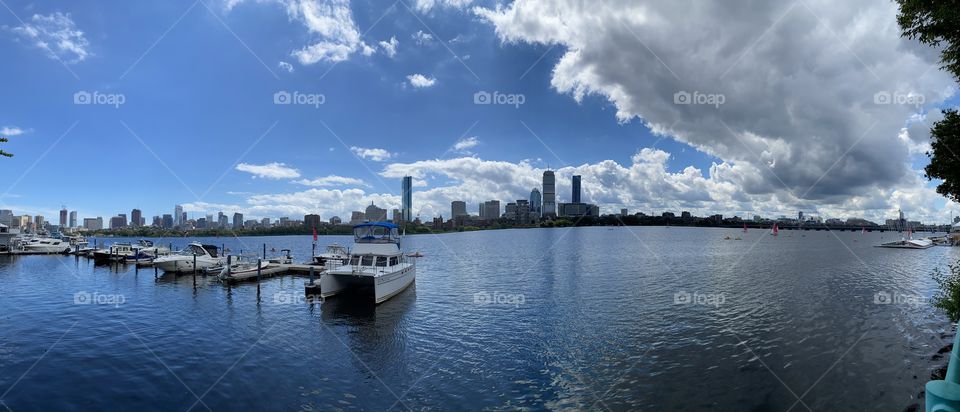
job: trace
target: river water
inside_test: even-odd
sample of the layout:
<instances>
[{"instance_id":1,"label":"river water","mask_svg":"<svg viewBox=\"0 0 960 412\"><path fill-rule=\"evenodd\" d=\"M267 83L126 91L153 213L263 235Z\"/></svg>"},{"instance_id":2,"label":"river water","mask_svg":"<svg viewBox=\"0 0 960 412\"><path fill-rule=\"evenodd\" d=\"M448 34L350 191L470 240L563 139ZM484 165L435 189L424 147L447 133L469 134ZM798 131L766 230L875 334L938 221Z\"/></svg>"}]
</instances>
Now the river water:
<instances>
[{"instance_id":1,"label":"river water","mask_svg":"<svg viewBox=\"0 0 960 412\"><path fill-rule=\"evenodd\" d=\"M874 248L873 244L898 238L895 233L811 232L782 231L777 238L759 230L667 227L526 229L407 236L403 248L421 252L415 286L376 308L336 297L321 303L303 300L303 278L287 276L262 280L259 299L255 282L226 287L210 277L161 275L129 265L101 265L73 256L0 256L0 402L12 410L230 410L462 410L547 409L574 410L900 410L916 401L932 370L945 362L930 357L953 338L948 320L925 301L936 291L930 272L960 258L957 247L905 250ZM246 253L291 248L298 262L309 258L311 236L199 239ZM350 237L320 237L320 246L335 242L350 245ZM189 239L156 239L182 247Z\"/></svg>"}]
</instances>

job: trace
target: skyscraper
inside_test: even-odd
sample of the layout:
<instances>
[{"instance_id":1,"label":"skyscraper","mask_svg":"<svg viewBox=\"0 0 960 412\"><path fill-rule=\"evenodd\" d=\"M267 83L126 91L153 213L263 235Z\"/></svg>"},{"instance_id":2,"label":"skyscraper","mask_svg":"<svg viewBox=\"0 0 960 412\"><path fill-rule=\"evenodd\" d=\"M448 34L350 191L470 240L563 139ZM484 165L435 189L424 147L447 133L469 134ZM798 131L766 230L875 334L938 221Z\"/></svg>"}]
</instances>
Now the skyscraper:
<instances>
[{"instance_id":1,"label":"skyscraper","mask_svg":"<svg viewBox=\"0 0 960 412\"><path fill-rule=\"evenodd\" d=\"M182 219L183 209L181 205L175 205L175 209L173 214L174 224L175 227L179 226L183 223Z\"/></svg>"},{"instance_id":2,"label":"skyscraper","mask_svg":"<svg viewBox=\"0 0 960 412\"><path fill-rule=\"evenodd\" d=\"M539 189L535 188L531 191L529 202L530 204L530 211L538 216L542 215L542 195Z\"/></svg>"},{"instance_id":3,"label":"skyscraper","mask_svg":"<svg viewBox=\"0 0 960 412\"><path fill-rule=\"evenodd\" d=\"M481 212L481 218L488 220L496 220L501 217L500 210L500 200L491 200L482 203Z\"/></svg>"},{"instance_id":4,"label":"skyscraper","mask_svg":"<svg viewBox=\"0 0 960 412\"><path fill-rule=\"evenodd\" d=\"M238 230L243 229L244 225L243 218L243 214L239 213L234 213L233 218L233 228L234 230Z\"/></svg>"},{"instance_id":5,"label":"skyscraper","mask_svg":"<svg viewBox=\"0 0 960 412\"><path fill-rule=\"evenodd\" d=\"M466 208L466 203L463 201L451 201L451 219L455 219L457 216L461 216L468 215Z\"/></svg>"},{"instance_id":6,"label":"skyscraper","mask_svg":"<svg viewBox=\"0 0 960 412\"><path fill-rule=\"evenodd\" d=\"M62 228L66 227L68 223L68 211L65 207L60 210L59 215L59 226Z\"/></svg>"},{"instance_id":7,"label":"skyscraper","mask_svg":"<svg viewBox=\"0 0 960 412\"><path fill-rule=\"evenodd\" d=\"M572 203L581 203L581 175L573 175L572 178Z\"/></svg>"},{"instance_id":8,"label":"skyscraper","mask_svg":"<svg viewBox=\"0 0 960 412\"><path fill-rule=\"evenodd\" d=\"M556 201L555 178L554 172L548 170L543 173L542 183L543 187L542 215L545 217L550 216L556 217Z\"/></svg>"},{"instance_id":9,"label":"skyscraper","mask_svg":"<svg viewBox=\"0 0 960 412\"><path fill-rule=\"evenodd\" d=\"M134 227L138 227L141 226L142 214L141 210L137 209L132 209L131 214L130 222L130 226Z\"/></svg>"},{"instance_id":10,"label":"skyscraper","mask_svg":"<svg viewBox=\"0 0 960 412\"><path fill-rule=\"evenodd\" d=\"M78 221L77 216L77 211L71 211L69 214L69 227L72 228L76 228L77 226Z\"/></svg>"},{"instance_id":11,"label":"skyscraper","mask_svg":"<svg viewBox=\"0 0 960 412\"><path fill-rule=\"evenodd\" d=\"M405 176L402 180L402 217L404 221L409 222L413 220L412 215L412 176Z\"/></svg>"}]
</instances>

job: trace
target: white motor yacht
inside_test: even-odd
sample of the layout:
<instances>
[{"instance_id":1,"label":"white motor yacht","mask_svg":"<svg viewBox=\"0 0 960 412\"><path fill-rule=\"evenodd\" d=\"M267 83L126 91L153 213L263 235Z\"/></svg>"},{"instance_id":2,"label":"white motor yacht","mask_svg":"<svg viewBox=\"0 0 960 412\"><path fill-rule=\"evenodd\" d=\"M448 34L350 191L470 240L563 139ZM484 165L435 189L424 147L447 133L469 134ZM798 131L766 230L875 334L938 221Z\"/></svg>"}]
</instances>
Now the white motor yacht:
<instances>
[{"instance_id":1,"label":"white motor yacht","mask_svg":"<svg viewBox=\"0 0 960 412\"><path fill-rule=\"evenodd\" d=\"M400 238L397 225L386 222L371 222L354 226L355 243L351 250L350 259L346 264L328 267L320 276L321 297L329 297L350 289L367 288L372 289L375 304L379 304L401 292L414 283L416 268L415 259L403 255L400 245Z\"/></svg>"},{"instance_id":2,"label":"white motor yacht","mask_svg":"<svg viewBox=\"0 0 960 412\"><path fill-rule=\"evenodd\" d=\"M70 251L71 247L69 242L60 239L52 238L38 238L23 245L23 250L28 252L35 253L55 254L60 253L66 253Z\"/></svg>"},{"instance_id":3,"label":"white motor yacht","mask_svg":"<svg viewBox=\"0 0 960 412\"><path fill-rule=\"evenodd\" d=\"M132 244L128 243L116 243L106 247L93 251L93 258L97 261L105 261L109 260L116 261L123 261L128 257L137 255L137 252Z\"/></svg>"},{"instance_id":4,"label":"white motor yacht","mask_svg":"<svg viewBox=\"0 0 960 412\"><path fill-rule=\"evenodd\" d=\"M154 266L165 272L178 273L186 273L215 267L224 265L225 258L218 256L218 247L211 245L204 245L198 242L192 242L183 250L178 253L166 256L157 257L153 262Z\"/></svg>"},{"instance_id":5,"label":"white motor yacht","mask_svg":"<svg viewBox=\"0 0 960 412\"><path fill-rule=\"evenodd\" d=\"M328 262L336 267L347 263L350 254L346 247L335 243L334 244L326 246L326 250L322 253L314 256L314 263L321 266L327 266Z\"/></svg>"}]
</instances>

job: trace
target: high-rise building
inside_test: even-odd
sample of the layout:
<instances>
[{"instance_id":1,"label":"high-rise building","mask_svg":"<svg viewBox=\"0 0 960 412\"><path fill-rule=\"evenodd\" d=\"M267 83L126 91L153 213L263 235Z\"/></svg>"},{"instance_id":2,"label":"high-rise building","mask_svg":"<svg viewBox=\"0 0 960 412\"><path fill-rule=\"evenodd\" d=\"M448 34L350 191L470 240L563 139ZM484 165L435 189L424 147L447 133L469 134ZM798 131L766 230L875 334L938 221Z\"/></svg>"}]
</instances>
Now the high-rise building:
<instances>
[{"instance_id":1,"label":"high-rise building","mask_svg":"<svg viewBox=\"0 0 960 412\"><path fill-rule=\"evenodd\" d=\"M365 214L366 220L372 222L383 221L387 221L387 213L386 209L380 208L371 203L366 209Z\"/></svg>"},{"instance_id":2,"label":"high-rise building","mask_svg":"<svg viewBox=\"0 0 960 412\"><path fill-rule=\"evenodd\" d=\"M268 228L271 226L270 219L271 218L262 218L260 223L262 227Z\"/></svg>"},{"instance_id":3,"label":"high-rise building","mask_svg":"<svg viewBox=\"0 0 960 412\"><path fill-rule=\"evenodd\" d=\"M13 220L14 216L12 210L6 209L2 209L4 210L0 210L0 224L6 225L9 227L14 227Z\"/></svg>"},{"instance_id":4,"label":"high-rise building","mask_svg":"<svg viewBox=\"0 0 960 412\"><path fill-rule=\"evenodd\" d=\"M468 215L466 208L466 203L463 201L451 201L451 219L454 219L459 216L464 216Z\"/></svg>"},{"instance_id":5,"label":"high-rise building","mask_svg":"<svg viewBox=\"0 0 960 412\"><path fill-rule=\"evenodd\" d=\"M413 221L412 212L412 176L404 176L402 180L402 203L401 207L402 211L402 219L407 222Z\"/></svg>"},{"instance_id":6,"label":"high-rise building","mask_svg":"<svg viewBox=\"0 0 960 412\"><path fill-rule=\"evenodd\" d=\"M233 228L234 230L238 230L243 229L244 225L243 216L243 214L239 213L234 213L233 218Z\"/></svg>"},{"instance_id":7,"label":"high-rise building","mask_svg":"<svg viewBox=\"0 0 960 412\"><path fill-rule=\"evenodd\" d=\"M174 226L174 220L172 215L170 214L164 214L162 217L162 227L166 229L172 229Z\"/></svg>"},{"instance_id":8,"label":"high-rise building","mask_svg":"<svg viewBox=\"0 0 960 412\"><path fill-rule=\"evenodd\" d=\"M71 211L69 214L69 227L72 228L76 228L77 226L78 220L77 211Z\"/></svg>"},{"instance_id":9,"label":"high-rise building","mask_svg":"<svg viewBox=\"0 0 960 412\"><path fill-rule=\"evenodd\" d=\"M330 218L329 221L331 225L338 225L342 223L342 219L338 216L334 216Z\"/></svg>"},{"instance_id":10,"label":"high-rise building","mask_svg":"<svg viewBox=\"0 0 960 412\"><path fill-rule=\"evenodd\" d=\"M572 178L572 203L581 203L581 175L573 175Z\"/></svg>"},{"instance_id":11,"label":"high-rise building","mask_svg":"<svg viewBox=\"0 0 960 412\"><path fill-rule=\"evenodd\" d=\"M218 220L217 220L219 228L224 229L229 227L229 219L227 215L226 215L222 212L218 212Z\"/></svg>"},{"instance_id":12,"label":"high-rise building","mask_svg":"<svg viewBox=\"0 0 960 412\"><path fill-rule=\"evenodd\" d=\"M83 227L88 230L101 230L103 227L103 220L101 216L96 218L83 218Z\"/></svg>"},{"instance_id":13,"label":"high-rise building","mask_svg":"<svg viewBox=\"0 0 960 412\"><path fill-rule=\"evenodd\" d=\"M394 208L392 212L392 219L393 223L399 224L403 221L403 217L402 213L400 209Z\"/></svg>"},{"instance_id":14,"label":"high-rise building","mask_svg":"<svg viewBox=\"0 0 960 412\"><path fill-rule=\"evenodd\" d=\"M111 218L109 222L109 229L118 229L123 228L127 226L127 219L125 215L122 214Z\"/></svg>"},{"instance_id":15,"label":"high-rise building","mask_svg":"<svg viewBox=\"0 0 960 412\"><path fill-rule=\"evenodd\" d=\"M182 218L183 216L183 209L181 205L175 205L175 208L173 216L174 222L174 227L178 227L182 225L184 222Z\"/></svg>"},{"instance_id":16,"label":"high-rise building","mask_svg":"<svg viewBox=\"0 0 960 412\"><path fill-rule=\"evenodd\" d=\"M304 226L310 229L317 228L321 226L321 219L320 215L314 214L308 214L304 216Z\"/></svg>"},{"instance_id":17,"label":"high-rise building","mask_svg":"<svg viewBox=\"0 0 960 412\"><path fill-rule=\"evenodd\" d=\"M35 230L39 231L45 227L45 224L44 217L40 215L38 215L34 217L34 226Z\"/></svg>"},{"instance_id":18,"label":"high-rise building","mask_svg":"<svg viewBox=\"0 0 960 412\"><path fill-rule=\"evenodd\" d=\"M132 209L131 213L130 224L133 227L140 227L142 224L142 214L141 210L134 208L136 209Z\"/></svg>"},{"instance_id":19,"label":"high-rise building","mask_svg":"<svg viewBox=\"0 0 960 412\"><path fill-rule=\"evenodd\" d=\"M59 226L62 228L66 227L68 223L68 211L65 207L60 210L59 215Z\"/></svg>"},{"instance_id":20,"label":"high-rise building","mask_svg":"<svg viewBox=\"0 0 960 412\"><path fill-rule=\"evenodd\" d=\"M543 199L540 190L534 187L531 192L529 201L531 210L531 212L536 214L539 217L542 213L542 203Z\"/></svg>"},{"instance_id":21,"label":"high-rise building","mask_svg":"<svg viewBox=\"0 0 960 412\"><path fill-rule=\"evenodd\" d=\"M551 216L555 217L557 213L555 179L555 175L553 171L548 170L543 173L542 181L543 191L542 214L544 217Z\"/></svg>"},{"instance_id":22,"label":"high-rise building","mask_svg":"<svg viewBox=\"0 0 960 412\"><path fill-rule=\"evenodd\" d=\"M487 220L496 220L500 218L500 200L491 200L482 203L481 218Z\"/></svg>"}]
</instances>

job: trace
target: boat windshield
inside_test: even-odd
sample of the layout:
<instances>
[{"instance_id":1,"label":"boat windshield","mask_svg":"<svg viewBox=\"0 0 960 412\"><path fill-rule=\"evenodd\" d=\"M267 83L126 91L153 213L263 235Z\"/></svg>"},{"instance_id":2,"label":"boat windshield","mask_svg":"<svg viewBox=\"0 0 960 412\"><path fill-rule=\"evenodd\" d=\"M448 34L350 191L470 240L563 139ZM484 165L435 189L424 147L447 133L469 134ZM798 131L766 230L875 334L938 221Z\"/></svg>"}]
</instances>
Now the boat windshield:
<instances>
[{"instance_id":1,"label":"boat windshield","mask_svg":"<svg viewBox=\"0 0 960 412\"><path fill-rule=\"evenodd\" d=\"M375 225L362 225L354 228L355 241L362 243L386 243L397 242L399 238L397 227L390 227Z\"/></svg>"},{"instance_id":2,"label":"boat windshield","mask_svg":"<svg viewBox=\"0 0 960 412\"><path fill-rule=\"evenodd\" d=\"M207 254L204 248L197 245L191 244L185 249L180 253L184 255L191 256L195 254L199 256L204 256Z\"/></svg>"}]
</instances>

